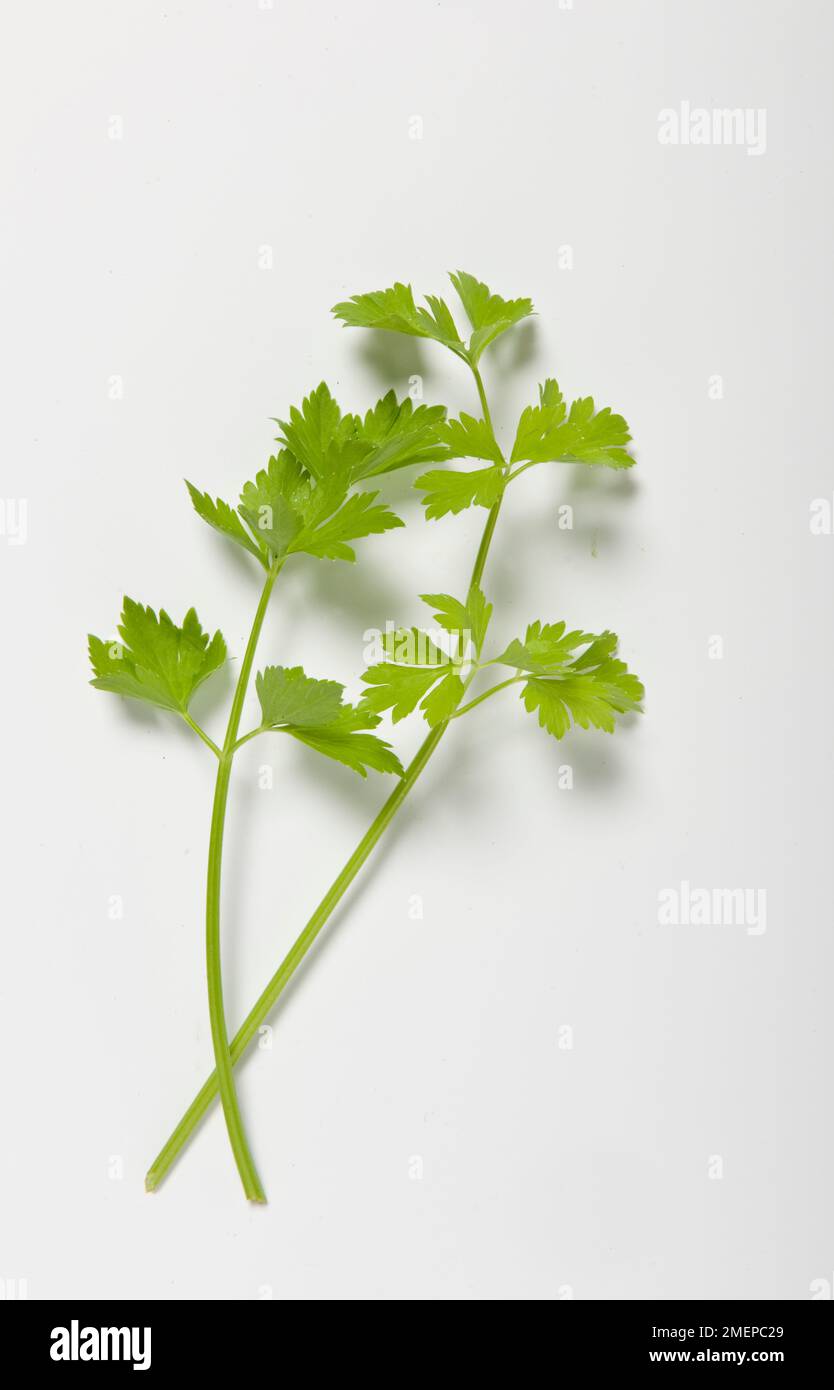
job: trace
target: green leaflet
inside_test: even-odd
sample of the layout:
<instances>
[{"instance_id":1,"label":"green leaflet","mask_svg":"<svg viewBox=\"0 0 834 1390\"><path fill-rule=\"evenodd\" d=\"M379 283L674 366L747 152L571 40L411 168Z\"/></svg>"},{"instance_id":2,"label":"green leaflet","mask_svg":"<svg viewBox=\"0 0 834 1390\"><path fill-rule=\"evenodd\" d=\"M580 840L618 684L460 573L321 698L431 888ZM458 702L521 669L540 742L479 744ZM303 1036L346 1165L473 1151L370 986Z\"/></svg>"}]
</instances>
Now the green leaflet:
<instances>
[{"instance_id":1,"label":"green leaflet","mask_svg":"<svg viewBox=\"0 0 834 1390\"><path fill-rule=\"evenodd\" d=\"M462 413L460 417L438 425L438 437L447 445L447 458L475 458L489 460L490 468L465 472L454 470L432 470L415 479L415 487L427 494L421 499L426 508L426 519L435 519L451 513L455 514L475 504L490 509L502 493L506 481L502 457L491 428L485 420Z\"/></svg>"},{"instance_id":2,"label":"green leaflet","mask_svg":"<svg viewBox=\"0 0 834 1390\"><path fill-rule=\"evenodd\" d=\"M534 312L530 299L505 300L468 273L460 271L449 275L473 329L468 345L461 337L449 307L442 298L426 294L427 308L416 304L411 286L397 282L390 288L357 295L334 306L332 311L346 326L376 328L436 340L474 367L487 346L514 324Z\"/></svg>"},{"instance_id":3,"label":"green leaflet","mask_svg":"<svg viewBox=\"0 0 834 1390\"><path fill-rule=\"evenodd\" d=\"M286 450L270 458L266 469L259 471L254 480L245 484L241 494L239 512L263 551L268 563L269 557L284 558L292 542L304 528L305 520L314 505L320 505L325 492L320 493L314 502L312 485L297 460ZM333 497L333 506L338 505Z\"/></svg>"},{"instance_id":4,"label":"green leaflet","mask_svg":"<svg viewBox=\"0 0 834 1390\"><path fill-rule=\"evenodd\" d=\"M390 745L368 731L378 726L379 719L368 711L343 703L344 686L332 680L318 680L307 676L301 667L286 668L271 665L256 676L256 687L263 718L262 728L283 731L324 755L349 766L363 776L371 769L402 776L403 770Z\"/></svg>"},{"instance_id":5,"label":"green leaflet","mask_svg":"<svg viewBox=\"0 0 834 1390\"><path fill-rule=\"evenodd\" d=\"M565 622L546 625L536 622L529 625L524 640L512 641L496 661L530 674L521 695L528 711L538 712L540 725L559 739L567 732L573 723L585 729L592 726L610 733L614 731L616 714L640 710L645 690L638 678L628 671L626 664L614 658L618 643L617 635L607 631L597 636L577 630L567 632Z\"/></svg>"},{"instance_id":6,"label":"green leaflet","mask_svg":"<svg viewBox=\"0 0 834 1390\"><path fill-rule=\"evenodd\" d=\"M256 675L256 688L265 728L286 724L305 725L326 725L338 717L342 709L344 686L332 680L321 680L308 677L301 667L286 668L278 666L270 666Z\"/></svg>"},{"instance_id":7,"label":"green leaflet","mask_svg":"<svg viewBox=\"0 0 834 1390\"><path fill-rule=\"evenodd\" d=\"M96 688L147 702L178 713L186 713L193 694L205 680L226 661L226 645L218 630L212 638L202 629L194 609L188 611L181 627L177 626L163 609L158 614L125 597L119 631L122 643L106 642L91 634L89 638L89 653L94 675L91 684Z\"/></svg>"},{"instance_id":8,"label":"green leaflet","mask_svg":"<svg viewBox=\"0 0 834 1390\"><path fill-rule=\"evenodd\" d=\"M414 668L386 662L369 667L361 678L371 687L363 693L361 704L367 710L380 713L390 709L392 720L395 724L410 714L440 677L441 673L434 669Z\"/></svg>"},{"instance_id":9,"label":"green leaflet","mask_svg":"<svg viewBox=\"0 0 834 1390\"><path fill-rule=\"evenodd\" d=\"M278 421L283 441L296 460L318 481L337 478L347 487L356 452L351 447L356 435L354 416L343 416L338 404L332 396L326 383L322 382L303 400L301 408L291 407L289 422Z\"/></svg>"},{"instance_id":10,"label":"green leaflet","mask_svg":"<svg viewBox=\"0 0 834 1390\"><path fill-rule=\"evenodd\" d=\"M379 714L390 709L393 723L409 715L418 705L432 728L450 716L465 691L458 670L463 655L450 656L440 649L426 632L415 627L387 633L382 637L385 660L368 668L362 678L369 688L363 693L360 708Z\"/></svg>"},{"instance_id":11,"label":"green leaflet","mask_svg":"<svg viewBox=\"0 0 834 1390\"><path fill-rule=\"evenodd\" d=\"M368 449L363 458L353 471L353 480L375 476L408 466L440 460L447 456L440 429L447 413L444 406L420 405L415 409L409 396L399 403L392 389L356 425L357 436Z\"/></svg>"},{"instance_id":12,"label":"green leaflet","mask_svg":"<svg viewBox=\"0 0 834 1390\"><path fill-rule=\"evenodd\" d=\"M289 422L280 422L283 442L298 461L318 481L336 481L344 488L362 479L411 465L432 461L447 456L438 432L446 416L445 407L421 405L415 410L410 396L399 402L392 389L362 416L343 414L323 382L303 401L301 408L292 407Z\"/></svg>"},{"instance_id":13,"label":"green leaflet","mask_svg":"<svg viewBox=\"0 0 834 1390\"><path fill-rule=\"evenodd\" d=\"M549 378L539 385L539 402L542 407L557 407L563 402L563 395L555 379Z\"/></svg>"},{"instance_id":14,"label":"green leaflet","mask_svg":"<svg viewBox=\"0 0 834 1390\"><path fill-rule=\"evenodd\" d=\"M288 547L288 553L303 552L315 557L336 560L355 561L355 552L347 542L403 526L404 522L384 504L373 505L378 492L352 494L336 513L318 526L306 528L296 535Z\"/></svg>"},{"instance_id":15,"label":"green leaflet","mask_svg":"<svg viewBox=\"0 0 834 1390\"><path fill-rule=\"evenodd\" d=\"M529 459L541 448L543 439L561 423L567 412L562 393L555 380L547 379L539 388L539 404L535 406L528 406L523 411L518 424L515 441L510 457L511 463Z\"/></svg>"},{"instance_id":16,"label":"green leaflet","mask_svg":"<svg viewBox=\"0 0 834 1390\"><path fill-rule=\"evenodd\" d=\"M401 762L388 743L369 733L341 734L335 731L305 727L301 728L288 728L286 732L321 754L344 764L365 778L369 769L402 777L404 773Z\"/></svg>"},{"instance_id":17,"label":"green leaflet","mask_svg":"<svg viewBox=\"0 0 834 1390\"><path fill-rule=\"evenodd\" d=\"M401 665L434 668L442 667L448 664L452 658L435 643L429 633L416 627L400 628L382 634L382 647L385 659Z\"/></svg>"},{"instance_id":18,"label":"green leaflet","mask_svg":"<svg viewBox=\"0 0 834 1390\"><path fill-rule=\"evenodd\" d=\"M597 412L592 397L580 398L573 402L569 412L556 382L549 378L539 389L540 401L538 406L527 407L520 417L510 462L574 461L622 469L632 467L635 461L626 446L632 440L625 420L607 407Z\"/></svg>"},{"instance_id":19,"label":"green leaflet","mask_svg":"<svg viewBox=\"0 0 834 1390\"><path fill-rule=\"evenodd\" d=\"M485 639L493 609L493 605L487 601L482 591L478 585L474 584L470 587L466 607L466 614L469 627L475 647L476 654L480 655Z\"/></svg>"},{"instance_id":20,"label":"green leaflet","mask_svg":"<svg viewBox=\"0 0 834 1390\"><path fill-rule=\"evenodd\" d=\"M505 480L503 469L495 464L488 468L462 472L454 470L431 470L415 480L414 486L426 494L421 500L425 506L427 520L440 518L448 514L456 514L475 504L488 509L494 505L503 491Z\"/></svg>"},{"instance_id":21,"label":"green leaflet","mask_svg":"<svg viewBox=\"0 0 834 1390\"><path fill-rule=\"evenodd\" d=\"M424 594L420 596L423 601L436 610L433 615L438 624L457 639L459 652L463 655L465 651L465 633L471 637L476 656L480 655L493 609L478 586L472 585L465 603L445 594Z\"/></svg>"},{"instance_id":22,"label":"green leaflet","mask_svg":"<svg viewBox=\"0 0 834 1390\"><path fill-rule=\"evenodd\" d=\"M237 543L260 562L265 563L264 552L244 526L239 516L230 505L221 499L213 500L208 493L202 493L191 483L185 480L194 507L198 515L211 526Z\"/></svg>"},{"instance_id":23,"label":"green leaflet","mask_svg":"<svg viewBox=\"0 0 834 1390\"><path fill-rule=\"evenodd\" d=\"M422 701L421 708L430 727L434 727L448 718L453 714L464 694L464 684L457 671L449 671Z\"/></svg>"},{"instance_id":24,"label":"green leaflet","mask_svg":"<svg viewBox=\"0 0 834 1390\"><path fill-rule=\"evenodd\" d=\"M468 356L473 365L477 363L484 349L500 335L522 319L534 313L530 298L521 298L508 301L491 292L486 285L467 273L459 271L449 275L474 330L468 346Z\"/></svg>"},{"instance_id":25,"label":"green leaflet","mask_svg":"<svg viewBox=\"0 0 834 1390\"><path fill-rule=\"evenodd\" d=\"M461 458L476 458L502 465L503 461L491 429L485 420L473 417L465 413L461 413L460 417L440 424L437 431L438 436L447 446L448 451L445 456L450 459Z\"/></svg>"},{"instance_id":26,"label":"green leaflet","mask_svg":"<svg viewBox=\"0 0 834 1390\"><path fill-rule=\"evenodd\" d=\"M524 640L514 639L496 660L500 663L533 673L550 674L554 668L561 667L570 662L575 651L589 643L605 644L610 641L615 649L617 640L615 634L605 633L599 638L581 631L567 631L565 622L543 625L537 621L528 625Z\"/></svg>"},{"instance_id":27,"label":"green leaflet","mask_svg":"<svg viewBox=\"0 0 834 1390\"><path fill-rule=\"evenodd\" d=\"M428 308L416 306L411 286L397 282L390 288L357 295L334 306L332 312L345 326L375 328L423 338L430 338L446 346L460 356L465 356L465 347L456 327L450 311L443 300L433 296L427 296Z\"/></svg>"},{"instance_id":28,"label":"green leaflet","mask_svg":"<svg viewBox=\"0 0 834 1390\"><path fill-rule=\"evenodd\" d=\"M419 596L423 602L437 610L433 615L437 623L446 631L456 636L465 630L468 625L467 604L446 594L423 594Z\"/></svg>"},{"instance_id":29,"label":"green leaflet","mask_svg":"<svg viewBox=\"0 0 834 1390\"><path fill-rule=\"evenodd\" d=\"M603 671L555 680L533 677L524 686L522 695L527 711L538 712L540 725L557 738L561 738L571 728L571 717L575 724L584 729L594 727L611 734L615 728L615 714L639 710L644 689L637 678L628 674L623 662L611 662L607 678Z\"/></svg>"}]
</instances>

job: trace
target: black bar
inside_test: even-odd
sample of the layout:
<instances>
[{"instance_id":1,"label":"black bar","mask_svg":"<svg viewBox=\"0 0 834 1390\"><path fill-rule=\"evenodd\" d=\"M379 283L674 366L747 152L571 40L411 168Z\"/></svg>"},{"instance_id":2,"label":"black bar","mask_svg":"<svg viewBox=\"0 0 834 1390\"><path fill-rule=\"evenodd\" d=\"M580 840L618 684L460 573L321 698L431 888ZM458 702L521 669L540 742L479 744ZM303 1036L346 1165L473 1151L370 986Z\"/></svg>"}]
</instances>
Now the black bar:
<instances>
[{"instance_id":1,"label":"black bar","mask_svg":"<svg viewBox=\"0 0 834 1390\"><path fill-rule=\"evenodd\" d=\"M554 1375L565 1369L640 1372L649 1376L672 1369L687 1374L711 1367L758 1371L775 1367L794 1375L812 1370L824 1379L829 1366L832 1331L832 1301L705 1301L679 1302L549 1302L546 1321L547 1353ZM8 1299L0 1304L0 1325L5 1363L40 1372L100 1374L103 1369L120 1374L169 1374L186 1368L190 1373L214 1372L232 1356L245 1368L260 1367L259 1375L267 1375L288 1335L287 1312L274 1302L230 1302L215 1316L204 1301L68 1301L40 1302ZM427 1373L449 1363L448 1353L439 1354L424 1320L408 1337L408 1366L424 1361ZM349 1341L332 1335L324 1339L343 1364L361 1347L358 1327ZM518 1340L497 1334L508 1355L518 1354ZM461 1330L459 1349L477 1347ZM320 1369L321 1344L315 1362ZM489 1346L500 1351L492 1337Z\"/></svg>"}]
</instances>

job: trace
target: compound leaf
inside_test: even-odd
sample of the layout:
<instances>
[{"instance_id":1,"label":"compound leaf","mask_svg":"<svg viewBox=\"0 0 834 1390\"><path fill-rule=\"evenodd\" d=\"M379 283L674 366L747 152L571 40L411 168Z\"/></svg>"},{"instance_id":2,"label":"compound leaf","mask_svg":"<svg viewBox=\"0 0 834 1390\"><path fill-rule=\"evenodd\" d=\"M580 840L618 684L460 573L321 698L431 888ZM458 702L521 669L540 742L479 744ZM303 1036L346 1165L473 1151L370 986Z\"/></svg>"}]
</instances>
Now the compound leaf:
<instances>
[{"instance_id":1,"label":"compound leaf","mask_svg":"<svg viewBox=\"0 0 834 1390\"><path fill-rule=\"evenodd\" d=\"M90 634L89 653L94 673L91 683L97 688L141 700L178 713L185 713L193 695L202 683L226 661L226 645L219 631L211 638L202 629L194 609L188 611L180 628L163 609L158 614L126 597L119 627L121 642L106 642Z\"/></svg>"},{"instance_id":2,"label":"compound leaf","mask_svg":"<svg viewBox=\"0 0 834 1390\"><path fill-rule=\"evenodd\" d=\"M538 712L540 726L560 739L573 723L586 729L592 726L609 733L614 731L616 715L639 710L644 694L643 685L615 655L619 639L610 631L595 635L576 630L568 631L564 622L544 625L536 621L528 626L524 641L514 640L496 660L528 674L530 678L523 684L522 697L528 712Z\"/></svg>"},{"instance_id":3,"label":"compound leaf","mask_svg":"<svg viewBox=\"0 0 834 1390\"><path fill-rule=\"evenodd\" d=\"M444 623L447 631L454 632L458 639L458 649L453 656L445 652L434 643L428 633L418 628L401 628L383 635L382 644L385 660L367 669L362 678L369 687L364 693L360 706L377 714L390 709L393 722L397 722L412 712L419 705L431 727L446 719L453 713L464 693L464 686L458 669L464 658L461 636L456 630ZM464 609L461 615L455 601L441 595L441 609L452 617L467 616Z\"/></svg>"},{"instance_id":4,"label":"compound leaf","mask_svg":"<svg viewBox=\"0 0 834 1390\"><path fill-rule=\"evenodd\" d=\"M540 405L525 408L520 419L510 462L528 461L535 463L554 461L573 461L621 469L633 467L635 460L626 447L631 439L625 419L606 407L596 412L593 397L579 398L573 402L567 415L564 401L556 383L548 379L540 389Z\"/></svg>"}]
</instances>

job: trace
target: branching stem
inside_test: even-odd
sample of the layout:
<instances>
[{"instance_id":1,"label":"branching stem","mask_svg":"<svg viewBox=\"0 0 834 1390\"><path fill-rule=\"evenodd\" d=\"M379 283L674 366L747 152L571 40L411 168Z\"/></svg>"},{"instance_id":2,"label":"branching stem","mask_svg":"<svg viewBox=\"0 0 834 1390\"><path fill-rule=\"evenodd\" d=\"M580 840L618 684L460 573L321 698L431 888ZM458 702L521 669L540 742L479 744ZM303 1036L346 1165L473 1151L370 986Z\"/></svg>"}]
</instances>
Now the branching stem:
<instances>
[{"instance_id":1,"label":"branching stem","mask_svg":"<svg viewBox=\"0 0 834 1390\"><path fill-rule=\"evenodd\" d=\"M450 719L458 718L495 694L509 686L529 679L528 674L509 678L499 683L482 693L466 704L458 707L456 711L451 715Z\"/></svg>"},{"instance_id":2,"label":"branching stem","mask_svg":"<svg viewBox=\"0 0 834 1390\"><path fill-rule=\"evenodd\" d=\"M233 1068L248 1047L332 913L408 795L448 728L448 719L431 730L396 787L319 904L228 1047L219 976L219 915L207 921L207 955L215 958L217 970L214 980L212 1023L216 1069L203 1086L147 1172L145 1184L149 1192L157 1188L212 1103L219 1089L232 1144L245 1187L248 1179L258 1183L241 1124L234 1091ZM218 775L219 790L226 761L240 744L260 731L255 729L238 741L237 731L256 642L274 576L268 580L240 675ZM470 587L480 585L501 506L500 496L489 512L472 571ZM486 394L478 368L470 363L484 416L505 471L507 466L494 435ZM217 880L219 892L219 855L222 838L222 816L228 784L228 771L224 793L215 797L216 816L212 824L212 841L217 840Z\"/></svg>"},{"instance_id":3,"label":"branching stem","mask_svg":"<svg viewBox=\"0 0 834 1390\"><path fill-rule=\"evenodd\" d=\"M267 726L262 724L251 730L246 734L242 736L236 741L233 752L236 752L245 744L259 735L267 731Z\"/></svg>"},{"instance_id":4,"label":"branching stem","mask_svg":"<svg viewBox=\"0 0 834 1390\"><path fill-rule=\"evenodd\" d=\"M185 722L218 758L222 757L220 748L215 743L187 712L183 711L182 716Z\"/></svg>"}]
</instances>

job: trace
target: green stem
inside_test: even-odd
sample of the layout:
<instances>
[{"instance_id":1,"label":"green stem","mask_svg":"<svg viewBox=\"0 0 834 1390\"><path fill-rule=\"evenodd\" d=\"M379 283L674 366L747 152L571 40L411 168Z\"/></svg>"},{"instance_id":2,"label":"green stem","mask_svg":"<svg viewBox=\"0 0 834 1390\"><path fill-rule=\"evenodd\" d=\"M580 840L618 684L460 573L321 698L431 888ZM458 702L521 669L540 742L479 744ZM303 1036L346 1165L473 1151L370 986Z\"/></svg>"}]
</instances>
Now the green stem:
<instances>
[{"instance_id":1,"label":"green stem","mask_svg":"<svg viewBox=\"0 0 834 1390\"><path fill-rule=\"evenodd\" d=\"M474 377L484 418L492 436L493 442L498 448L487 398L483 382L478 367L472 364L472 370Z\"/></svg>"},{"instance_id":2,"label":"green stem","mask_svg":"<svg viewBox=\"0 0 834 1390\"><path fill-rule=\"evenodd\" d=\"M242 746L262 733L269 731L267 726L262 724L251 730L245 735L238 738L234 746L234 752L237 752Z\"/></svg>"},{"instance_id":3,"label":"green stem","mask_svg":"<svg viewBox=\"0 0 834 1390\"><path fill-rule=\"evenodd\" d=\"M230 1071L246 1050L297 968L392 819L433 753L448 726L445 722L431 731L400 781L336 878L234 1037L227 1055ZM145 1179L146 1190L152 1191L157 1187L210 1106L218 1092L218 1073L214 1072L207 1080L154 1161Z\"/></svg>"},{"instance_id":4,"label":"green stem","mask_svg":"<svg viewBox=\"0 0 834 1390\"><path fill-rule=\"evenodd\" d=\"M508 474L507 482L512 481L519 477L526 470L538 464L539 460L533 460L527 462Z\"/></svg>"},{"instance_id":5,"label":"green stem","mask_svg":"<svg viewBox=\"0 0 834 1390\"><path fill-rule=\"evenodd\" d=\"M230 1142L246 1196L249 1200L262 1203L266 1200L247 1141L237 1099L224 1010L221 961L220 912L223 837L232 765L239 726L257 646L272 590L282 565L276 564L269 570L255 616L234 693L223 749L220 753L213 805L208 859L206 905L206 963L209 1009L217 1081Z\"/></svg>"},{"instance_id":6,"label":"green stem","mask_svg":"<svg viewBox=\"0 0 834 1390\"><path fill-rule=\"evenodd\" d=\"M187 712L183 711L182 716L186 723L211 750L219 759L221 756L221 750L199 725L193 719Z\"/></svg>"},{"instance_id":7,"label":"green stem","mask_svg":"<svg viewBox=\"0 0 834 1390\"><path fill-rule=\"evenodd\" d=\"M481 540L470 582L470 588L480 584L499 514L503 492L490 510ZM508 466L498 445L483 382L477 366L470 364L474 377L484 418L505 472Z\"/></svg>"},{"instance_id":8,"label":"green stem","mask_svg":"<svg viewBox=\"0 0 834 1390\"><path fill-rule=\"evenodd\" d=\"M230 1080L233 1067L245 1052L318 935L422 772L448 727L448 720L435 727L425 739L401 780L336 878L230 1043L221 1054ZM216 1071L208 1078L151 1166L145 1178L146 1189L151 1192L157 1188L214 1100L219 1087L223 1096L220 1060L215 1046ZM471 576L470 587L480 585L501 505L500 496L489 512ZM472 367L485 419L495 440L483 385L477 368Z\"/></svg>"},{"instance_id":9,"label":"green stem","mask_svg":"<svg viewBox=\"0 0 834 1390\"><path fill-rule=\"evenodd\" d=\"M449 719L455 719L471 710L498 692L513 684L527 680L528 676L515 676L507 679L495 685L466 704L457 708Z\"/></svg>"}]
</instances>

